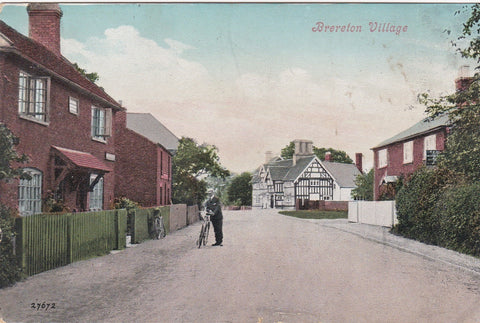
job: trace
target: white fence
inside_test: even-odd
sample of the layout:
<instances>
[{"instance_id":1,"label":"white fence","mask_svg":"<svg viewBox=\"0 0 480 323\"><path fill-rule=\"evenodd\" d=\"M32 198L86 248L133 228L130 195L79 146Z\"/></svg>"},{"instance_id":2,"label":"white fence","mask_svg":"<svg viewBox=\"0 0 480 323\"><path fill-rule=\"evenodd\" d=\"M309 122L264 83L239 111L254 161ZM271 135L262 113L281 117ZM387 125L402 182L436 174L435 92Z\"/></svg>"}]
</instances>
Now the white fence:
<instances>
[{"instance_id":1,"label":"white fence","mask_svg":"<svg viewBox=\"0 0 480 323\"><path fill-rule=\"evenodd\" d=\"M353 222L382 226L391 227L399 222L396 214L395 201L350 201L348 205L348 221Z\"/></svg>"}]
</instances>

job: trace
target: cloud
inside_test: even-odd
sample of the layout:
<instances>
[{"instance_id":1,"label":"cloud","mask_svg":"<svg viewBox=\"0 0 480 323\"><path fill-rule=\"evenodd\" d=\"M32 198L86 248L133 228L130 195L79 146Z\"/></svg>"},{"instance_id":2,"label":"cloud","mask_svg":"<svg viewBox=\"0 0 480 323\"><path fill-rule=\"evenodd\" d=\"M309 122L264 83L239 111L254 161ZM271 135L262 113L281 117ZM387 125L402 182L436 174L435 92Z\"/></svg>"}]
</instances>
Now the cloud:
<instances>
[{"instance_id":1,"label":"cloud","mask_svg":"<svg viewBox=\"0 0 480 323\"><path fill-rule=\"evenodd\" d=\"M195 47L173 39L164 39L164 46L143 36L133 26L121 26L105 30L103 37L93 37L82 43L73 39L62 39L63 54L90 72L97 72L100 76L100 85L117 100L122 100L130 112L150 112L178 136L188 136L218 146L223 165L235 171L254 170L264 159L264 152L270 150L278 152L292 140L299 138L311 139L316 147L331 147L347 151L352 157L356 151L365 155L364 166L373 165L370 148L423 118L423 108L416 103L416 95L428 89L439 93L451 90L456 71L451 67L429 61L427 56L412 62L390 57L357 74L339 73L335 68L337 62L325 65L321 74L315 74L306 69L293 66L284 68L278 71L241 73L233 79L215 79L205 66L199 62L184 58L183 54Z\"/></svg>"}]
</instances>

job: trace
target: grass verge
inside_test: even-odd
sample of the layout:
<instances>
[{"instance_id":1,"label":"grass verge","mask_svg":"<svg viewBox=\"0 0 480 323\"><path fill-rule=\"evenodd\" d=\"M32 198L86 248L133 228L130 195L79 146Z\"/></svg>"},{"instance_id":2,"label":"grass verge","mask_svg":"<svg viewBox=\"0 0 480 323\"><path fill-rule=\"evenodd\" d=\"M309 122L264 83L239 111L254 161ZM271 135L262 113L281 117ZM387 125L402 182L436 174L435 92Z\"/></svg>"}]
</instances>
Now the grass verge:
<instances>
[{"instance_id":1,"label":"grass verge","mask_svg":"<svg viewBox=\"0 0 480 323\"><path fill-rule=\"evenodd\" d=\"M307 219L333 219L348 218L348 212L346 211L329 211L307 210L302 210L300 211L280 211L279 213L284 215Z\"/></svg>"}]
</instances>

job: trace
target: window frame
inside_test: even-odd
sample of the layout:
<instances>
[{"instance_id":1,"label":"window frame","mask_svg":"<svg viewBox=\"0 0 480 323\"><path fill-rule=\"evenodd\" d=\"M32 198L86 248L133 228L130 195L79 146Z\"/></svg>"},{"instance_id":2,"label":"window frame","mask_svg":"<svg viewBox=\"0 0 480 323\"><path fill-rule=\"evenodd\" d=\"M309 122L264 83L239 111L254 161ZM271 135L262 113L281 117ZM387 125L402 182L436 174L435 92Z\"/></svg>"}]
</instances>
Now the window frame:
<instances>
[{"instance_id":1,"label":"window frame","mask_svg":"<svg viewBox=\"0 0 480 323\"><path fill-rule=\"evenodd\" d=\"M104 108L93 105L91 107L91 135L92 139L101 142L106 143L107 138L111 136L112 118L112 110L109 108ZM102 128L102 131L97 130Z\"/></svg>"},{"instance_id":2,"label":"window frame","mask_svg":"<svg viewBox=\"0 0 480 323\"><path fill-rule=\"evenodd\" d=\"M413 156L414 144L413 140L411 140L403 143L403 164L406 164L413 163Z\"/></svg>"},{"instance_id":3,"label":"window frame","mask_svg":"<svg viewBox=\"0 0 480 323\"><path fill-rule=\"evenodd\" d=\"M70 113L78 116L80 111L80 103L79 99L75 98L76 97L69 96L68 106L69 110ZM76 110L72 110L72 102L75 102L76 104Z\"/></svg>"},{"instance_id":4,"label":"window frame","mask_svg":"<svg viewBox=\"0 0 480 323\"><path fill-rule=\"evenodd\" d=\"M32 178L30 180L24 179L20 179L18 185L18 206L19 212L21 216L26 216L41 213L42 211L42 200L43 178L43 174L40 170L33 168L24 168L23 170L29 174Z\"/></svg>"},{"instance_id":5,"label":"window frame","mask_svg":"<svg viewBox=\"0 0 480 323\"><path fill-rule=\"evenodd\" d=\"M49 120L50 104L50 77L46 76L39 76L33 75L22 70L19 71L18 86L18 112L20 117L42 124L48 124ZM38 89L38 84L43 84L43 88ZM37 100L39 96L43 99Z\"/></svg>"},{"instance_id":6,"label":"window frame","mask_svg":"<svg viewBox=\"0 0 480 323\"><path fill-rule=\"evenodd\" d=\"M432 135L425 136L424 139L423 159L424 160L426 160L426 154L427 150L437 150L436 144L437 137L436 139L436 134L430 134ZM431 143L433 145L433 149L426 146L430 146ZM428 140L431 139L431 141Z\"/></svg>"},{"instance_id":7,"label":"window frame","mask_svg":"<svg viewBox=\"0 0 480 323\"><path fill-rule=\"evenodd\" d=\"M378 162L378 168L383 168L388 166L388 148L385 148L378 150L377 154Z\"/></svg>"},{"instance_id":8,"label":"window frame","mask_svg":"<svg viewBox=\"0 0 480 323\"><path fill-rule=\"evenodd\" d=\"M89 194L89 210L92 211L99 211L103 210L104 196L104 180L103 175L98 181L93 188L93 189ZM91 174L90 177L90 185L97 178L98 174Z\"/></svg>"}]
</instances>

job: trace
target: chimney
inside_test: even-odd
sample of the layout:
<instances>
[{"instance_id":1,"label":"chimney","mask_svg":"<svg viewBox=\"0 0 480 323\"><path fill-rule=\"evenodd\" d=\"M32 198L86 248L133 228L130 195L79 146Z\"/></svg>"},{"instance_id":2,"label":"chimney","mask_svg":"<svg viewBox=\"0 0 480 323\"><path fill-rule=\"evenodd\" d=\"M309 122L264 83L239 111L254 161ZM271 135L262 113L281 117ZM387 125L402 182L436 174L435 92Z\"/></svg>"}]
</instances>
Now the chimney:
<instances>
[{"instance_id":1,"label":"chimney","mask_svg":"<svg viewBox=\"0 0 480 323\"><path fill-rule=\"evenodd\" d=\"M270 162L273 157L273 152L271 151L267 151L265 154L265 163L268 164Z\"/></svg>"},{"instance_id":2,"label":"chimney","mask_svg":"<svg viewBox=\"0 0 480 323\"><path fill-rule=\"evenodd\" d=\"M308 156L313 156L313 142L309 140L304 140L296 139L295 141L294 139L295 148L293 158L293 165L296 165L297 160L300 158Z\"/></svg>"},{"instance_id":3,"label":"chimney","mask_svg":"<svg viewBox=\"0 0 480 323\"><path fill-rule=\"evenodd\" d=\"M29 15L29 37L45 46L57 55L61 57L60 38L60 21L63 13L57 3L30 3L27 7L27 11Z\"/></svg>"},{"instance_id":4,"label":"chimney","mask_svg":"<svg viewBox=\"0 0 480 323\"><path fill-rule=\"evenodd\" d=\"M360 172L361 173L363 174L363 164L362 160L363 158L363 154L361 153L357 153L355 154L356 160L355 162L356 166Z\"/></svg>"},{"instance_id":5,"label":"chimney","mask_svg":"<svg viewBox=\"0 0 480 323\"><path fill-rule=\"evenodd\" d=\"M470 74L470 69L468 65L463 65L459 70L458 78L455 81L455 87L457 92L467 90L473 81L473 77Z\"/></svg>"},{"instance_id":6,"label":"chimney","mask_svg":"<svg viewBox=\"0 0 480 323\"><path fill-rule=\"evenodd\" d=\"M327 151L325 154L325 161L326 161L330 162L331 160L331 152Z\"/></svg>"}]
</instances>

